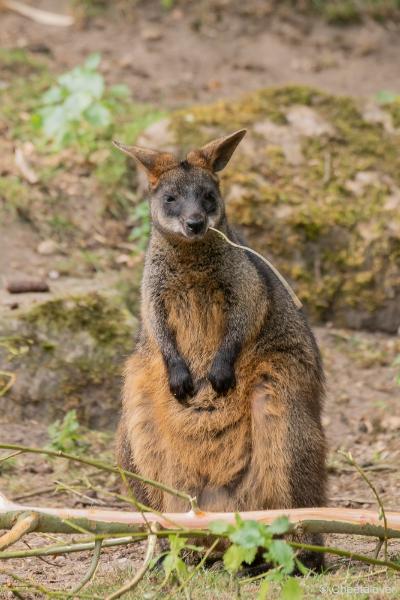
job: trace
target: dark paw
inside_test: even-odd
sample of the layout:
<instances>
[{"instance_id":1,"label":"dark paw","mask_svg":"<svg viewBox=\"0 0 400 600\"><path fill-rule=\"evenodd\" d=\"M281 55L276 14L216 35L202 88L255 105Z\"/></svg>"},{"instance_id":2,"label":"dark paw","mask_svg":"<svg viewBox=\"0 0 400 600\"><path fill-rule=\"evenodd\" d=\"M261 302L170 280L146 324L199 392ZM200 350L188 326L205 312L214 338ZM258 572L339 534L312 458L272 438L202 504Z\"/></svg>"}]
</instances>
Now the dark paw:
<instances>
[{"instance_id":1,"label":"dark paw","mask_svg":"<svg viewBox=\"0 0 400 600\"><path fill-rule=\"evenodd\" d=\"M225 395L230 389L234 388L236 384L236 380L235 375L234 366L229 363L225 361L215 361L211 368L208 378L214 390L220 395Z\"/></svg>"},{"instance_id":2,"label":"dark paw","mask_svg":"<svg viewBox=\"0 0 400 600\"><path fill-rule=\"evenodd\" d=\"M177 400L182 401L189 397L193 396L195 392L192 378L189 370L185 362L182 360L171 365L168 370L169 372L169 384L171 392Z\"/></svg>"}]
</instances>

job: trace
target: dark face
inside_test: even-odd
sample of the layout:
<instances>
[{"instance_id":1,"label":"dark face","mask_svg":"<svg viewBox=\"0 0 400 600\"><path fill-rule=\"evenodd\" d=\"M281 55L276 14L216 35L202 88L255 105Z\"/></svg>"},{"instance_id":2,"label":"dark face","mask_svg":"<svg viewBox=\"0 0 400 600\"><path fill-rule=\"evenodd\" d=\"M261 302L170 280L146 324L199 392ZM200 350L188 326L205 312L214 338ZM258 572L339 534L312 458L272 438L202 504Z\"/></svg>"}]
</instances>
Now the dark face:
<instances>
[{"instance_id":1,"label":"dark face","mask_svg":"<svg viewBox=\"0 0 400 600\"><path fill-rule=\"evenodd\" d=\"M217 228L224 216L224 204L220 194L216 177L206 170L189 164L184 160L179 166L164 173L160 178L156 187L153 191L150 201L152 220L156 228L163 233L188 241L194 241L202 239L210 226Z\"/></svg>"}]
</instances>

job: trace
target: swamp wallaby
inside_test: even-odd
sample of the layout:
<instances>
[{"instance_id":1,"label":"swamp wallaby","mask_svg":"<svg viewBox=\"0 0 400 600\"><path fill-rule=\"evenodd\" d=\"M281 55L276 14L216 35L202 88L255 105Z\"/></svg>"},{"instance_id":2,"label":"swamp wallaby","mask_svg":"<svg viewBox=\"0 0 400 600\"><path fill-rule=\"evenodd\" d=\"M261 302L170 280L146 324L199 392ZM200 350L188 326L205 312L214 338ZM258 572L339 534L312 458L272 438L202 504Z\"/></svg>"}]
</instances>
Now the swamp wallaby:
<instances>
[{"instance_id":1,"label":"swamp wallaby","mask_svg":"<svg viewBox=\"0 0 400 600\"><path fill-rule=\"evenodd\" d=\"M325 442L320 416L324 381L319 351L303 312L297 309L287 291L269 268L258 258L229 244L209 227L216 227L237 243L240 238L228 224L216 174L224 168L246 132L242 130L190 152L183 161L169 153L117 144L119 148L136 159L148 174L152 231L146 258L142 285L141 332L136 351L126 364L123 408L118 435L118 462L124 468L185 491L196 497L201 508L213 511L230 511L319 506L325 504ZM185 501L134 481L132 485L138 499L160 511L177 512L187 510Z\"/></svg>"}]
</instances>

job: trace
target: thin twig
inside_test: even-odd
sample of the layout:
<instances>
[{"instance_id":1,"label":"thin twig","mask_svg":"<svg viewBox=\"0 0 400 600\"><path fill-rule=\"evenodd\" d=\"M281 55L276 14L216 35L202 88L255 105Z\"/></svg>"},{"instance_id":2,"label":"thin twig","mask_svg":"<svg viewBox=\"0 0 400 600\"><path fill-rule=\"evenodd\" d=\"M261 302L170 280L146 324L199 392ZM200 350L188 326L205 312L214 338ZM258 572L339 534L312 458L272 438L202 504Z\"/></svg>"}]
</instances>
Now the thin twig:
<instances>
[{"instance_id":1,"label":"thin twig","mask_svg":"<svg viewBox=\"0 0 400 600\"><path fill-rule=\"evenodd\" d=\"M26 534L34 530L39 522L39 517L37 513L22 513L17 519L15 523L11 529L2 536L0 538L0 550L4 550L22 538Z\"/></svg>"},{"instance_id":2,"label":"thin twig","mask_svg":"<svg viewBox=\"0 0 400 600\"><path fill-rule=\"evenodd\" d=\"M367 564L373 564L392 569L400 572L400 564L389 561L383 561L360 554L351 552L338 548L323 546L313 545L287 541L287 542L291 547L302 550L306 550L314 552L318 552L336 555L366 563Z\"/></svg>"},{"instance_id":3,"label":"thin twig","mask_svg":"<svg viewBox=\"0 0 400 600\"><path fill-rule=\"evenodd\" d=\"M134 578L129 581L117 591L106 597L106 600L115 600L136 587L142 579L146 573L150 566L151 561L153 557L156 545L157 540L157 536L155 532L148 536L148 542L146 554L142 565L135 575Z\"/></svg>"},{"instance_id":4,"label":"thin twig","mask_svg":"<svg viewBox=\"0 0 400 600\"><path fill-rule=\"evenodd\" d=\"M100 558L102 546L102 540L96 540L92 560L88 571L85 575L81 581L71 592L75 594L81 590L94 576L98 566Z\"/></svg>"},{"instance_id":5,"label":"thin twig","mask_svg":"<svg viewBox=\"0 0 400 600\"><path fill-rule=\"evenodd\" d=\"M0 370L0 375L4 376L9 378L9 380L0 390L0 397L3 397L11 388L14 384L16 380L16 374L12 372L8 371L6 371Z\"/></svg>"},{"instance_id":6,"label":"thin twig","mask_svg":"<svg viewBox=\"0 0 400 600\"><path fill-rule=\"evenodd\" d=\"M23 453L20 451L16 451L4 457L1 457L0 459L0 463L1 463L21 454Z\"/></svg>"},{"instance_id":7,"label":"thin twig","mask_svg":"<svg viewBox=\"0 0 400 600\"><path fill-rule=\"evenodd\" d=\"M21 445L11 444L0 444L0 449L20 450L23 453L28 453L41 454L57 458L63 458L68 460L85 464L95 467L101 470L118 474L122 471L126 477L140 481L175 496L183 499L189 502L193 511L198 510L196 499L184 492L182 492L162 483L154 481L132 472L112 466L106 463L92 459L85 458L68 453L41 448L30 447Z\"/></svg>"},{"instance_id":8,"label":"thin twig","mask_svg":"<svg viewBox=\"0 0 400 600\"><path fill-rule=\"evenodd\" d=\"M58 490L61 491L65 490L87 501L87 503L102 506L106 506L106 503L100 500L93 498L90 497L69 485L56 480L55 481L55 482L57 486L56 491Z\"/></svg>"},{"instance_id":9,"label":"thin twig","mask_svg":"<svg viewBox=\"0 0 400 600\"><path fill-rule=\"evenodd\" d=\"M249 247L238 244L232 241L221 231L213 227L209 227L210 230L214 231L224 238L227 243L236 248L241 249L250 253L256 256L269 266L269 267L273 272L288 292L294 303L297 309L301 309L303 305L299 298L297 296L294 291L286 280L274 265L270 261L260 254Z\"/></svg>"},{"instance_id":10,"label":"thin twig","mask_svg":"<svg viewBox=\"0 0 400 600\"><path fill-rule=\"evenodd\" d=\"M218 537L208 549L194 570L190 574L187 579L183 582L177 590L167 597L167 600L171 600L185 587L201 568L204 564L208 557L221 540Z\"/></svg>"},{"instance_id":11,"label":"thin twig","mask_svg":"<svg viewBox=\"0 0 400 600\"><path fill-rule=\"evenodd\" d=\"M4 560L17 558L38 557L58 555L93 550L95 546L96 539L95 541L88 541L64 545L51 545L43 547L33 548L29 550L23 550L3 552L0 553L0 560ZM103 548L131 544L146 538L146 534L145 533L135 536L130 535L124 537L98 536L102 541Z\"/></svg>"},{"instance_id":12,"label":"thin twig","mask_svg":"<svg viewBox=\"0 0 400 600\"><path fill-rule=\"evenodd\" d=\"M350 452L348 453L341 452L340 454L342 454L349 464L356 468L358 472L370 488L374 494L380 508L381 516L383 520L384 526L384 534L383 538L384 548L384 554L385 562L387 559L388 534L387 532L388 528L386 515L384 506L381 498L375 486L365 473L363 469L355 460ZM380 544L377 556L378 557L381 546Z\"/></svg>"},{"instance_id":13,"label":"thin twig","mask_svg":"<svg viewBox=\"0 0 400 600\"><path fill-rule=\"evenodd\" d=\"M0 574L4 575L19 582L25 587L32 590L32 589L36 590L49 597L60 598L61 600L65 600L71 598L77 598L85 600L103 600L103 598L97 595L92 594L78 593L78 594L65 591L52 590L37 582L32 580L23 578L12 572L4 569L0 567Z\"/></svg>"}]
</instances>

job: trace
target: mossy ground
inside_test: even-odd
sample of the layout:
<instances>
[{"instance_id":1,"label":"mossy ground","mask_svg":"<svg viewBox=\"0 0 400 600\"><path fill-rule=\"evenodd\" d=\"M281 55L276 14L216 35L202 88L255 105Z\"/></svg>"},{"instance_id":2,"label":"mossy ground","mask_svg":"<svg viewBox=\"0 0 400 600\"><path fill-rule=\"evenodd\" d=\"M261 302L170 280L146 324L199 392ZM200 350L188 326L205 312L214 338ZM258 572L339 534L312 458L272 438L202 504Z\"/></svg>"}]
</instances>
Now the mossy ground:
<instances>
[{"instance_id":1,"label":"mossy ground","mask_svg":"<svg viewBox=\"0 0 400 600\"><path fill-rule=\"evenodd\" d=\"M258 249L273 256L282 270L295 283L298 293L315 317L326 319L349 307L362 309L370 314L384 304L389 289L392 295L398 293L400 282L399 262L400 254L400 201L388 202L400 192L400 175L399 132L387 132L381 123L371 123L364 118L361 104L350 98L333 96L307 87L290 86L285 88L268 89L250 94L237 101L222 101L214 105L196 107L176 113L171 119L171 128L176 145L185 149L202 144L212 136L243 127L248 127L251 147L243 150L222 175L222 187L228 195L228 212L233 222L243 226ZM287 116L289 110L299 106L307 106L332 128L331 132L320 135L300 136L302 159L300 164L291 164L285 156L282 146L257 133L258 124L267 121L284 128L282 132L293 130ZM235 185L239 191L230 197L229 190ZM292 132L292 144L298 139L298 134ZM357 189L359 179L366 181Z\"/></svg>"},{"instance_id":2,"label":"mossy ground","mask_svg":"<svg viewBox=\"0 0 400 600\"><path fill-rule=\"evenodd\" d=\"M88 294L50 300L1 322L1 329L4 334L0 340L0 354L7 371L16 375L16 382L2 400L4 411L27 417L33 411L48 422L59 417L72 408L77 409L81 423L109 427L118 419L119 399L123 361L132 349L136 323L122 303L114 297L94 292Z\"/></svg>"}]
</instances>

